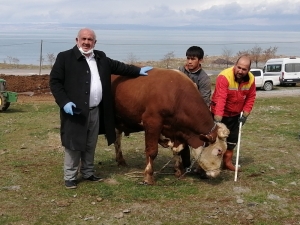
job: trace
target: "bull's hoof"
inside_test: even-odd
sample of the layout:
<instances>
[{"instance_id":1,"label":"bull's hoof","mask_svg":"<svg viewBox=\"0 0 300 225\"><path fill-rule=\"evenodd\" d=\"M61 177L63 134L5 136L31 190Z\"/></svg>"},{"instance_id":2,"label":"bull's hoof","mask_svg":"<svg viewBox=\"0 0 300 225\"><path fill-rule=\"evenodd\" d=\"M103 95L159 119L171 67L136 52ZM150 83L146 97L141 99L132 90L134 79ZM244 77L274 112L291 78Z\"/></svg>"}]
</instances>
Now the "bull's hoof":
<instances>
[{"instance_id":1,"label":"bull's hoof","mask_svg":"<svg viewBox=\"0 0 300 225\"><path fill-rule=\"evenodd\" d=\"M119 161L121 162L117 162L118 167L119 166L126 167L129 165L125 162L127 161Z\"/></svg>"},{"instance_id":2,"label":"bull's hoof","mask_svg":"<svg viewBox=\"0 0 300 225\"><path fill-rule=\"evenodd\" d=\"M184 174L184 171L179 170L175 170L175 177L179 178L180 177Z\"/></svg>"},{"instance_id":3,"label":"bull's hoof","mask_svg":"<svg viewBox=\"0 0 300 225\"><path fill-rule=\"evenodd\" d=\"M143 186L152 185L155 183L148 183L147 181L143 181L138 183L141 185L145 185Z\"/></svg>"},{"instance_id":4,"label":"bull's hoof","mask_svg":"<svg viewBox=\"0 0 300 225\"><path fill-rule=\"evenodd\" d=\"M153 177L153 172L149 170L146 169L144 173L144 179L143 179L145 183L147 183L149 185L153 185L155 182L154 175Z\"/></svg>"}]
</instances>

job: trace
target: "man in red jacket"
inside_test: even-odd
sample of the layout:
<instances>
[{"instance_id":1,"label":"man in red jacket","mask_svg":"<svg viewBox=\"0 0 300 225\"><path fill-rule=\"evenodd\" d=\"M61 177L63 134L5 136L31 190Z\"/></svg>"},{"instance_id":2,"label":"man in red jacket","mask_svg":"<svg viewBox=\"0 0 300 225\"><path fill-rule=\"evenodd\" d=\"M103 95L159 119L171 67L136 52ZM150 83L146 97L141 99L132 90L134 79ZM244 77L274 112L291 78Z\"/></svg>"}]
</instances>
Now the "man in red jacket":
<instances>
[{"instance_id":1,"label":"man in red jacket","mask_svg":"<svg viewBox=\"0 0 300 225\"><path fill-rule=\"evenodd\" d=\"M248 56L242 55L237 61L233 67L224 70L217 76L215 90L212 96L211 109L215 121L224 123L230 131L230 134L227 139L227 149L223 157L223 168L234 171L235 167L232 163L233 150L237 144L239 129L239 123L244 124L252 109L256 98L256 92L255 79L253 75L250 71L251 64L251 60ZM241 116L239 115L243 112Z\"/></svg>"}]
</instances>

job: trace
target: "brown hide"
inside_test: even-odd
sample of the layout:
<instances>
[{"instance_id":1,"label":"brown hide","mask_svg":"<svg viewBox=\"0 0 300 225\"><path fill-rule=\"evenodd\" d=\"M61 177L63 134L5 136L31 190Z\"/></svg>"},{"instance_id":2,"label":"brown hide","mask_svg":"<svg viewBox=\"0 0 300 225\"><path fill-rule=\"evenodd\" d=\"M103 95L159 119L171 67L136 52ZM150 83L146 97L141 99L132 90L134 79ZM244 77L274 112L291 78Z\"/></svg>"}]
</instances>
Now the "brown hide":
<instances>
[{"instance_id":1,"label":"brown hide","mask_svg":"<svg viewBox=\"0 0 300 225\"><path fill-rule=\"evenodd\" d=\"M142 76L135 78L131 78L112 75L112 88L115 100L116 120L116 128L126 133L141 131L145 130L146 163L145 176L144 181L149 184L154 184L153 171L153 162L158 152L158 141L161 134L173 141L178 141L182 143L187 143L193 148L198 148L203 145L203 141L215 142L217 135L217 129L210 112L199 92L195 87L192 81L184 74L176 70L155 68L148 72L148 76Z\"/></svg>"}]
</instances>

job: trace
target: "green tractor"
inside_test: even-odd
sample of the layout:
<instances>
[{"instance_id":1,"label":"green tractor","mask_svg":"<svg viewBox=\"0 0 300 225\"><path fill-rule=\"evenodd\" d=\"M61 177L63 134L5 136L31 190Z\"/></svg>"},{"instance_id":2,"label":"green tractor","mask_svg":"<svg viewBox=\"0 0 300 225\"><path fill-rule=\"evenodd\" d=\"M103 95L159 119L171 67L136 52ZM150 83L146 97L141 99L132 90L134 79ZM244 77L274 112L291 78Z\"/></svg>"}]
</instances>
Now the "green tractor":
<instances>
[{"instance_id":1,"label":"green tractor","mask_svg":"<svg viewBox=\"0 0 300 225\"><path fill-rule=\"evenodd\" d=\"M5 80L0 78L0 112L5 111L6 111L8 107L9 107L11 102L16 102L17 100L17 94L16 92L6 91L5 89L6 85L6 81Z\"/></svg>"}]
</instances>

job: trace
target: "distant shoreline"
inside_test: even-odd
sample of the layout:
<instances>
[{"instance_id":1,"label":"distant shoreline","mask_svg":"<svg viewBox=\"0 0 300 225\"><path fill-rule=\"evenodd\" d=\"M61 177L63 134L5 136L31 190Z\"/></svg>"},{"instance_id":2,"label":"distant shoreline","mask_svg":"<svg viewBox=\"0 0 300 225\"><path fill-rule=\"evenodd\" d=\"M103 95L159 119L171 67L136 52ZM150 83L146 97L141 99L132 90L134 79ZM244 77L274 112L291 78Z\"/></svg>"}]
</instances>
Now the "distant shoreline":
<instances>
[{"instance_id":1,"label":"distant shoreline","mask_svg":"<svg viewBox=\"0 0 300 225\"><path fill-rule=\"evenodd\" d=\"M107 56L115 60L124 61L134 58L138 61L144 62L162 60L168 53L173 53L176 58L184 58L186 50L191 46L196 45L202 47L206 56L210 57L224 55L223 49L229 49L234 56L241 51L246 51L251 49L257 45L264 50L273 47L278 47L276 54L281 55L295 56L300 54L300 31L289 35L283 32L279 32L275 33L263 31L204 31L196 28L188 31L163 29L159 30L138 30L134 32L126 30L109 30L95 29L98 41L97 42L96 49L104 51ZM34 68L40 64L41 54L43 60L43 64L50 64L48 61L48 54L56 56L62 51L68 50L74 46L77 33L72 30L64 29L59 31L48 29L38 29L34 32L30 30L21 30L17 29L13 32L0 32L1 41L0 62L7 63L17 62L21 67L21 64L27 64L29 68ZM1 66L0 68L7 68Z\"/></svg>"},{"instance_id":2,"label":"distant shoreline","mask_svg":"<svg viewBox=\"0 0 300 225\"><path fill-rule=\"evenodd\" d=\"M24 76L39 75L39 69L0 69L0 73L1 75L5 75L10 76L8 75ZM222 70L209 70L205 69L206 73L209 75L215 75ZM49 75L51 70L49 69L44 69L41 71L41 75Z\"/></svg>"},{"instance_id":3,"label":"distant shoreline","mask_svg":"<svg viewBox=\"0 0 300 225\"><path fill-rule=\"evenodd\" d=\"M0 63L0 74L9 75L39 75L39 71L40 69L38 65L34 65L20 64L19 65L7 64ZM210 56L204 58L204 62L202 65L205 71L210 75L211 75L217 72L214 71L220 71L224 68L221 65L221 67L217 65L211 66L212 65L212 61L216 60L217 58L221 58L221 56ZM132 64L134 64L138 66L151 66L161 68L165 68L166 66L164 61L162 60L154 61L156 60L150 60L148 61L137 61ZM173 58L169 63L169 68L177 69L178 67L183 65L184 64L186 59L184 58ZM43 65L41 71L41 75L50 74L51 69L49 65ZM14 67L18 67L19 68L14 68ZM127 63L129 62L124 62ZM133 63L128 63L131 64Z\"/></svg>"},{"instance_id":4,"label":"distant shoreline","mask_svg":"<svg viewBox=\"0 0 300 225\"><path fill-rule=\"evenodd\" d=\"M51 69L50 65L43 65L40 74L40 69L38 65L33 65L21 64L17 65L0 63L0 74L7 75L21 75L25 76L36 75L45 75L50 74ZM205 56L203 61L202 66L208 75L217 75L219 72L228 67L224 64L217 64L213 63L215 60L223 58L222 56ZM134 64L138 66L151 66L161 68L166 68L166 62L163 60L154 61L156 60L150 60L148 61L136 61ZM173 58L168 65L170 69L177 69L185 63L186 58ZM257 67L258 68L263 68L264 62L260 62ZM236 60L236 56L230 57L230 61L235 62ZM277 55L276 59L277 58L282 57L289 57L282 55ZM256 68L254 64L256 63L252 62L252 68ZM13 68L17 66L19 68ZM124 62L127 63L129 62ZM231 66L233 65L228 65Z\"/></svg>"}]
</instances>

